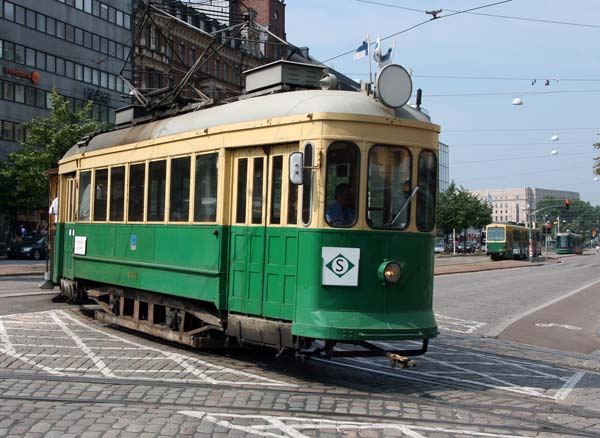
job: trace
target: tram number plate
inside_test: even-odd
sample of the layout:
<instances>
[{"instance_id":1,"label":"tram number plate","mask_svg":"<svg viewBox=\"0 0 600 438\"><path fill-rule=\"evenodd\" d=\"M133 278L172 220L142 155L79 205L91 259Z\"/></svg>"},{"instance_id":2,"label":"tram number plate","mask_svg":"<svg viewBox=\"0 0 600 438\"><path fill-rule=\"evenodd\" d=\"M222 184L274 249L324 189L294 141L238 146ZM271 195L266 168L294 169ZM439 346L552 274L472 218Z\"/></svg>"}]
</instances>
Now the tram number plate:
<instances>
[{"instance_id":1,"label":"tram number plate","mask_svg":"<svg viewBox=\"0 0 600 438\"><path fill-rule=\"evenodd\" d=\"M358 286L358 278L360 254L360 248L328 247L322 247L322 285L343 286Z\"/></svg>"}]
</instances>

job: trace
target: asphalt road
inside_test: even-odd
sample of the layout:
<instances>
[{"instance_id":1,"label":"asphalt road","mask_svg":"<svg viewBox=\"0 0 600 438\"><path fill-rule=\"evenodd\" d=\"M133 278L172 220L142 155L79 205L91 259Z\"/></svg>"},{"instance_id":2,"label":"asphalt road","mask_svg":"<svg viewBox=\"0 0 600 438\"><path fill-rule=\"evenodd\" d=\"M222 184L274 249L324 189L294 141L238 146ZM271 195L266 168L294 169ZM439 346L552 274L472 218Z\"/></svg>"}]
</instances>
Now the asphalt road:
<instances>
[{"instance_id":1,"label":"asphalt road","mask_svg":"<svg viewBox=\"0 0 600 438\"><path fill-rule=\"evenodd\" d=\"M453 438L459 436L495 438L541 436L546 438L600 436L600 362L597 357L536 349L506 341L475 336L455 336L456 332L478 334L480 327L467 317L478 318L487 301L495 302L499 316L514 312L510 287L518 276L528 283L538 283L539 277L554 276L539 284L552 292L545 295L533 288L522 310L567 291L556 282L560 274L578 276L580 283L591 280L585 276L600 257L580 257L559 265L472 274L447 275L436 280L436 285L459 283L453 305L444 315L438 315L442 334L431 342L427 355L416 358L417 368L392 369L387 358L312 359L302 363L286 357L276 360L273 353L255 350L220 352L194 350L111 327L80 314L75 307L50 303L50 295L34 295L41 277L0 277L0 436L168 437L185 436L379 437L398 436ZM493 275L504 296L499 298L497 292L485 293L471 306L471 315L454 316L467 302L461 291L479 277ZM405 343L389 342L391 348L402 348Z\"/></svg>"},{"instance_id":2,"label":"asphalt road","mask_svg":"<svg viewBox=\"0 0 600 438\"><path fill-rule=\"evenodd\" d=\"M454 318L469 328L466 334L497 336L512 323L523 317L533 309L540 309L558 299L566 297L576 291L600 282L600 256L585 253L585 255L562 258L559 263L533 267L512 269L504 271L489 271L474 273L448 275L435 278L434 297L434 308L441 321L450 321Z\"/></svg>"}]
</instances>

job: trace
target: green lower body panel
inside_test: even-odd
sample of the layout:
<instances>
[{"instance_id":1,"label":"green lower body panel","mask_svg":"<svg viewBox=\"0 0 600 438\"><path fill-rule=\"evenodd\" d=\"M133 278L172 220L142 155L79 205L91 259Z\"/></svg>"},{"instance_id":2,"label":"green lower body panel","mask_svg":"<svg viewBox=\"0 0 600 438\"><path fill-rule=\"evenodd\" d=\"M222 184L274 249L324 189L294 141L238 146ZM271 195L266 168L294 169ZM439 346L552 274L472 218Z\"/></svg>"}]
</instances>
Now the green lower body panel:
<instances>
[{"instance_id":1,"label":"green lower body panel","mask_svg":"<svg viewBox=\"0 0 600 438\"><path fill-rule=\"evenodd\" d=\"M320 339L329 339L342 341L346 340L416 340L434 338L438 333L433 311L429 311L389 314L366 314L358 312L322 311L313 314L314 320L320 320L321 324L312 324L292 323L292 333L297 336Z\"/></svg>"}]
</instances>

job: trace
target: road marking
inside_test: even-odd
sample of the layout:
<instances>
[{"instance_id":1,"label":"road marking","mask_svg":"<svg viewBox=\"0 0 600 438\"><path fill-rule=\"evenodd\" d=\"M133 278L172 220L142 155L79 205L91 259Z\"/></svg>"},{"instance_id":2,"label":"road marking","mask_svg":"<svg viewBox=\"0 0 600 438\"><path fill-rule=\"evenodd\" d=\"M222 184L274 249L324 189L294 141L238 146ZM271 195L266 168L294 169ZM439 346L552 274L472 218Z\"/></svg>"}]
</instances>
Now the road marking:
<instances>
[{"instance_id":1,"label":"road marking","mask_svg":"<svg viewBox=\"0 0 600 438\"><path fill-rule=\"evenodd\" d=\"M438 328L449 331L464 334L471 334L488 324L481 322L461 319L447 316L439 314L435 314L436 319L438 324Z\"/></svg>"},{"instance_id":2,"label":"road marking","mask_svg":"<svg viewBox=\"0 0 600 438\"><path fill-rule=\"evenodd\" d=\"M551 323L537 323L535 324L537 327L548 328L554 327L577 331L582 330L582 328L580 327L565 324Z\"/></svg>"},{"instance_id":3,"label":"road marking","mask_svg":"<svg viewBox=\"0 0 600 438\"><path fill-rule=\"evenodd\" d=\"M73 341L85 354L91 360L101 373L107 377L113 378L116 377L110 370L101 358L98 357L85 343L82 338L75 333L58 317L56 313L51 313L50 316L55 322Z\"/></svg>"},{"instance_id":4,"label":"road marking","mask_svg":"<svg viewBox=\"0 0 600 438\"><path fill-rule=\"evenodd\" d=\"M412 438L426 438L421 432L440 433L492 438L520 438L524 435L514 435L500 434L464 429L455 429L444 427L434 427L420 426L404 423L373 423L353 421L340 421L321 418L281 416L237 414L200 411L178 411L178 413L212 423L219 426L253 435L268 437L279 437L306 438L321 430L333 430L337 432L370 430L377 431L393 431ZM312 432L310 435L304 434L303 431ZM252 421L253 424L248 424L248 420Z\"/></svg>"},{"instance_id":5,"label":"road marking","mask_svg":"<svg viewBox=\"0 0 600 438\"><path fill-rule=\"evenodd\" d=\"M581 379L585 376L585 372L578 372L571 377L556 394L555 397L556 400L563 400L567 398L567 397Z\"/></svg>"},{"instance_id":6,"label":"road marking","mask_svg":"<svg viewBox=\"0 0 600 438\"><path fill-rule=\"evenodd\" d=\"M553 299L543 304L528 310L508 319L494 327L483 336L487 337L495 338L499 335L507 328L514 323L542 309L582 291L598 284L600 284L600 279L597 280L559 297Z\"/></svg>"},{"instance_id":7,"label":"road marking","mask_svg":"<svg viewBox=\"0 0 600 438\"><path fill-rule=\"evenodd\" d=\"M459 349L432 344L430 351L418 359L419 367L396 372L389 369L387 360L381 358L373 359L358 358L334 360L316 359L327 363L401 379L423 382L450 387L455 382L548 399L555 400L566 397L565 393L571 381L573 389L581 378L573 370L490 355L470 352L464 353ZM376 344L390 350L396 350L403 347L399 344L381 342ZM470 358L481 358L480 362ZM458 360L452 361L454 355ZM464 361L466 355L470 359Z\"/></svg>"},{"instance_id":8,"label":"road marking","mask_svg":"<svg viewBox=\"0 0 600 438\"><path fill-rule=\"evenodd\" d=\"M258 387L263 386L275 386L296 387L296 384L273 379L263 375L223 366L208 362L197 357L190 356L173 351L140 344L84 323L63 310L53 310L33 314L0 316L0 355L12 356L33 367L42 369L53 374L73 376L96 376L127 379L134 376L138 380L153 382L206 383L215 385L226 384ZM54 336L36 335L28 330L41 326L53 335L56 328L61 330ZM131 351L131 357L126 356Z\"/></svg>"}]
</instances>

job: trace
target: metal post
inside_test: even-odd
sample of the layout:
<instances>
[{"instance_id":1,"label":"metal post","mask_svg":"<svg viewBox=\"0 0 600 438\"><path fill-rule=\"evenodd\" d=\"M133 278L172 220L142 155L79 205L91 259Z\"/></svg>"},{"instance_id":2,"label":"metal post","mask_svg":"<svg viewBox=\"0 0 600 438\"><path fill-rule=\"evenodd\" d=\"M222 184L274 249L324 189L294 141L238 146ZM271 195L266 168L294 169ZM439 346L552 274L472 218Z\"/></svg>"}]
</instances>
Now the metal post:
<instances>
[{"instance_id":1,"label":"metal post","mask_svg":"<svg viewBox=\"0 0 600 438\"><path fill-rule=\"evenodd\" d=\"M557 218L558 225L557 226L557 232L556 234L560 233L560 214Z\"/></svg>"},{"instance_id":2,"label":"metal post","mask_svg":"<svg viewBox=\"0 0 600 438\"><path fill-rule=\"evenodd\" d=\"M533 246L532 233L532 223L531 210L532 209L528 208L528 230L529 240L528 255L530 263L534 262L533 261L533 251L532 244Z\"/></svg>"},{"instance_id":3,"label":"metal post","mask_svg":"<svg viewBox=\"0 0 600 438\"><path fill-rule=\"evenodd\" d=\"M455 229L453 229L453 235L452 233L453 239L453 254L456 255L456 244L455 233Z\"/></svg>"}]
</instances>

